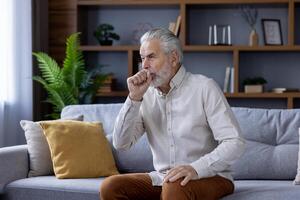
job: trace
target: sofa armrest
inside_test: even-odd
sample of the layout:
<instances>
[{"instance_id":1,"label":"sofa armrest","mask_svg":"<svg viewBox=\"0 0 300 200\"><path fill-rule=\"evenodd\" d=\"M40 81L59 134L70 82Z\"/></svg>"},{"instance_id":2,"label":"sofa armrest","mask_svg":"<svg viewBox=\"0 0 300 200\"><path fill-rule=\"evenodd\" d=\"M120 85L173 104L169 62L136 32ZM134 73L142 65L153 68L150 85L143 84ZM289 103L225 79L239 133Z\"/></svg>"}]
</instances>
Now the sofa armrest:
<instances>
[{"instance_id":1,"label":"sofa armrest","mask_svg":"<svg viewBox=\"0 0 300 200\"><path fill-rule=\"evenodd\" d=\"M29 167L29 161L28 156L27 145L17 145L19 146L15 146L0 148L0 194L4 192L4 189L5 185L15 180L19 179L26 178L28 173Z\"/></svg>"}]
</instances>

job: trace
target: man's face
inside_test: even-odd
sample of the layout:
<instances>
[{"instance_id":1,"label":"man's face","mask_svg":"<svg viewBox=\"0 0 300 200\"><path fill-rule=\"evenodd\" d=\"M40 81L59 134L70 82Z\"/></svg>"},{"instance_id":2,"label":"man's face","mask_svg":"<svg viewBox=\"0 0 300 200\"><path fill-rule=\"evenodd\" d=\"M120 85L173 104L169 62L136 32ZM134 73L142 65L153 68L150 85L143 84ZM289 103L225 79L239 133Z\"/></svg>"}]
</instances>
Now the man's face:
<instances>
[{"instance_id":1,"label":"man's face","mask_svg":"<svg viewBox=\"0 0 300 200\"><path fill-rule=\"evenodd\" d=\"M155 40L146 41L142 44L140 49L140 53L142 60L142 65L143 69L149 70L152 77L152 80L151 85L154 87L158 87L164 84L168 84L172 76L171 63L170 56L165 53L161 47L160 44L159 40L153 39Z\"/></svg>"}]
</instances>

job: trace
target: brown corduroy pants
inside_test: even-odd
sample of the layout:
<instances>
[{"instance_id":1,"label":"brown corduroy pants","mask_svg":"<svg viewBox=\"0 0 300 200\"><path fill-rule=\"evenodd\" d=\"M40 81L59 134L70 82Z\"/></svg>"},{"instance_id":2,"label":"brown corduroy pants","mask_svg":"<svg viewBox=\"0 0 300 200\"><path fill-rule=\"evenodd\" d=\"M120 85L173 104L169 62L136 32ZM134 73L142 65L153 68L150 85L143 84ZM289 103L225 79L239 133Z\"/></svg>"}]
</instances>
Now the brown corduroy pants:
<instances>
[{"instance_id":1,"label":"brown corduroy pants","mask_svg":"<svg viewBox=\"0 0 300 200\"><path fill-rule=\"evenodd\" d=\"M101 185L100 190L100 199L103 200L217 200L226 195L232 194L234 190L234 186L232 182L220 176L218 176L196 180L189 181L187 185L181 187L180 182L184 179L180 179L172 183L171 182L165 183L161 186L153 186L151 179L149 175L145 173L136 173L134 174L124 174L111 176L106 178Z\"/></svg>"}]
</instances>

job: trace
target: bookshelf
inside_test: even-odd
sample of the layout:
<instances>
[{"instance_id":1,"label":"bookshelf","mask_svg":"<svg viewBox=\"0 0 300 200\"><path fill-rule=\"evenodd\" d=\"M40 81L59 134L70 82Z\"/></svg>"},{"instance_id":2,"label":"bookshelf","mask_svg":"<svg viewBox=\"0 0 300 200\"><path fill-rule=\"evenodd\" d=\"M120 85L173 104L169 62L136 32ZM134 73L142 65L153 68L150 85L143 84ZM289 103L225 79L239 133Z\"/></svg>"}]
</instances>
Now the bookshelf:
<instances>
[{"instance_id":1,"label":"bookshelf","mask_svg":"<svg viewBox=\"0 0 300 200\"><path fill-rule=\"evenodd\" d=\"M179 37L183 45L184 55L184 63L188 70L195 73L201 73L215 79L222 89L224 80L224 74L226 66L234 67L234 93L224 93L228 99L237 99L241 101L248 99L256 99L260 101L278 99L285 101L285 108L295 108L300 107L300 93L283 93L279 94L268 92L272 87L295 87L300 88L300 84L293 75L300 74L300 69L296 62L300 63L300 0L171 0L165 1L151 0L117 0L113 1L103 0L50 0L50 16L49 49L51 54L59 59L59 55L64 51L63 39L72 32L82 31L82 44L81 49L89 66L101 63L112 65L104 69L115 74L118 81L117 90L109 93L98 93L99 97L111 98L116 97L126 97L128 93L126 89L126 78L132 75L138 71L137 67L139 60L139 45L131 41L131 34L139 22L146 22L156 26L163 26L167 28L170 21L175 21L178 15L182 16ZM260 22L262 18L280 19L283 37L283 46L264 46L262 30ZM232 38L233 46L208 46L208 25L221 23L230 24L233 29ZM250 31L248 26L239 15L238 6L248 4L255 7L259 13L256 26L259 36L259 45L253 47L248 45L248 38ZM92 33L97 24L104 22L110 23L115 26L115 31L121 35L121 40L116 42L111 46L100 46L93 37ZM242 80L250 75L254 76L258 75L266 77L269 85L264 93L252 94L243 93ZM59 30L50 27L56 27L58 25L63 28ZM277 63L273 63L274 57ZM292 64L291 59L296 61ZM289 76L294 77L289 80ZM60 21L67 20L67 22Z\"/></svg>"}]
</instances>

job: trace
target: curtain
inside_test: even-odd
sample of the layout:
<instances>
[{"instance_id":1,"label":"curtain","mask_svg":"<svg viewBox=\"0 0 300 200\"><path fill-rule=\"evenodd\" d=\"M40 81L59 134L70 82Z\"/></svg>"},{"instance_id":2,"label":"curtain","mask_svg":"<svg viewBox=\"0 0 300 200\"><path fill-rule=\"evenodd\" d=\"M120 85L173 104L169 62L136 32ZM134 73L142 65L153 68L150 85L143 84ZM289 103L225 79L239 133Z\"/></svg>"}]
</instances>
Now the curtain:
<instances>
[{"instance_id":1,"label":"curtain","mask_svg":"<svg viewBox=\"0 0 300 200\"><path fill-rule=\"evenodd\" d=\"M31 0L1 0L0 11L0 23L1 29L0 44L0 147L21 144L25 143L25 139L24 134L18 122L22 119L32 120L32 51L31 12Z\"/></svg>"}]
</instances>

